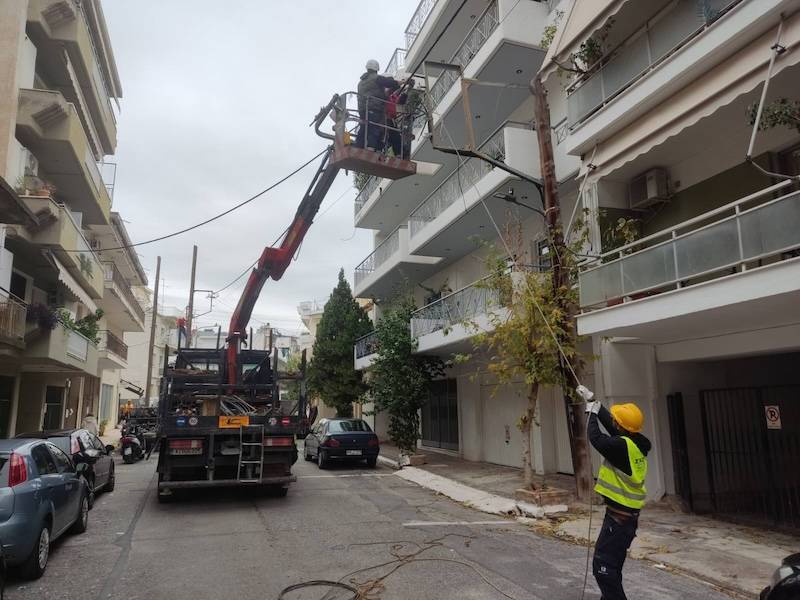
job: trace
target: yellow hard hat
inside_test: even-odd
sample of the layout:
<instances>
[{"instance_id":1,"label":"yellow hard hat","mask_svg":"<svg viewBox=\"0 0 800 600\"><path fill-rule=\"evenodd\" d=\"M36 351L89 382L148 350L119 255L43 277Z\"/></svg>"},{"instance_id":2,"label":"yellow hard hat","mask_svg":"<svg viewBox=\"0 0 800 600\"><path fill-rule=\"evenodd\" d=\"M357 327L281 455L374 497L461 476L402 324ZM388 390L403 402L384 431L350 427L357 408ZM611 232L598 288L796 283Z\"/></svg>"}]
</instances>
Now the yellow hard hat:
<instances>
[{"instance_id":1,"label":"yellow hard hat","mask_svg":"<svg viewBox=\"0 0 800 600\"><path fill-rule=\"evenodd\" d=\"M610 412L619 425L627 431L635 433L640 432L644 422L644 418L643 414L637 405L632 403L627 403L610 406Z\"/></svg>"}]
</instances>

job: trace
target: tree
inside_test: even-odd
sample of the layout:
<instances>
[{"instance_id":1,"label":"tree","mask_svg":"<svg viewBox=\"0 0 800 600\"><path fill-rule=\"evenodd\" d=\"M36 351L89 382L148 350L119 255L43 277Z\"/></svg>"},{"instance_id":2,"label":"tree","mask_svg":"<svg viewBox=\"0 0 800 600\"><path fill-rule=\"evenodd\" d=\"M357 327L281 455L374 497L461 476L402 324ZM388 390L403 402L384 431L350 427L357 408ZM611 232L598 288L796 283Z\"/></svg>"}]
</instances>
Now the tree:
<instances>
[{"instance_id":1,"label":"tree","mask_svg":"<svg viewBox=\"0 0 800 600\"><path fill-rule=\"evenodd\" d=\"M352 416L352 404L358 401L368 388L362 380L362 373L355 370L353 349L355 340L371 331L372 326L367 314L361 306L353 299L351 289L344 275L344 270L340 269L337 284L324 308L323 315L317 328L313 351L313 357L308 370L309 385L312 391L318 394L326 405L336 409L338 416L347 417Z\"/></svg>"},{"instance_id":2,"label":"tree","mask_svg":"<svg viewBox=\"0 0 800 600\"><path fill-rule=\"evenodd\" d=\"M420 429L419 412L428 400L428 388L431 380L444 374L444 365L439 358L416 355L417 340L412 338L409 326L411 315L416 308L410 299L402 299L399 304L385 314L376 327L377 343L377 352L370 368L370 390L376 411L386 411L389 416L389 436L404 454L414 454Z\"/></svg>"},{"instance_id":3,"label":"tree","mask_svg":"<svg viewBox=\"0 0 800 600\"><path fill-rule=\"evenodd\" d=\"M759 130L767 130L775 127L782 126L793 128L800 132L800 101L784 98L780 98L763 106L761 118L758 125ZM754 125L757 114L758 104L756 103L748 107L748 119L750 124Z\"/></svg>"}]
</instances>

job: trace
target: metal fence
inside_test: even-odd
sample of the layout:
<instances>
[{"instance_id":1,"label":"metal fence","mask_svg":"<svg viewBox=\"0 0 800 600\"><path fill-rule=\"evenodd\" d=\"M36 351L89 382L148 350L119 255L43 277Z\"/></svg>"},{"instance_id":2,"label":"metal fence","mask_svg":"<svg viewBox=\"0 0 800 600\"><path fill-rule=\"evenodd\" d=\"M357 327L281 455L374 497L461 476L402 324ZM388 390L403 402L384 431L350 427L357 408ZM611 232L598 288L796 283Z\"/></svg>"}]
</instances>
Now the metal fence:
<instances>
[{"instance_id":1,"label":"metal fence","mask_svg":"<svg viewBox=\"0 0 800 600\"><path fill-rule=\"evenodd\" d=\"M380 183L381 178L374 176L370 176L360 190L355 200L354 207L354 214L358 215L361 210L364 206Z\"/></svg>"},{"instance_id":2,"label":"metal fence","mask_svg":"<svg viewBox=\"0 0 800 600\"><path fill-rule=\"evenodd\" d=\"M410 21L405 30L406 49L409 49L422 29L428 17L438 0L421 0Z\"/></svg>"},{"instance_id":3,"label":"metal fence","mask_svg":"<svg viewBox=\"0 0 800 600\"><path fill-rule=\"evenodd\" d=\"M135 313L141 321L145 321L145 314L143 309L133 293L130 285L113 262L103 262L104 272L104 277L106 282L112 282L122 293L125 298L128 302Z\"/></svg>"},{"instance_id":4,"label":"metal fence","mask_svg":"<svg viewBox=\"0 0 800 600\"><path fill-rule=\"evenodd\" d=\"M376 331L373 331L356 340L355 345L355 356L357 360L376 353L378 349L378 337Z\"/></svg>"},{"instance_id":5,"label":"metal fence","mask_svg":"<svg viewBox=\"0 0 800 600\"><path fill-rule=\"evenodd\" d=\"M99 346L98 347L99 350L107 350L126 360L128 355L128 347L124 342L111 332L107 330L102 332Z\"/></svg>"},{"instance_id":6,"label":"metal fence","mask_svg":"<svg viewBox=\"0 0 800 600\"><path fill-rule=\"evenodd\" d=\"M405 65L406 50L401 48L396 48L393 53L386 67L385 72L392 76L395 76L404 69Z\"/></svg>"},{"instance_id":7,"label":"metal fence","mask_svg":"<svg viewBox=\"0 0 800 600\"><path fill-rule=\"evenodd\" d=\"M740 0L679 0L646 22L642 28L610 54L601 67L590 75L578 81L568 92L567 105L570 125L575 125L594 112L694 36L698 34Z\"/></svg>"},{"instance_id":8,"label":"metal fence","mask_svg":"<svg viewBox=\"0 0 800 600\"><path fill-rule=\"evenodd\" d=\"M691 279L719 277L747 267L747 263L800 250L800 192L793 192L763 203L764 198L790 185L791 181L784 181L729 204L602 255L603 260L615 259L584 271L579 275L580 301L582 309L637 295L683 287Z\"/></svg>"},{"instance_id":9,"label":"metal fence","mask_svg":"<svg viewBox=\"0 0 800 600\"><path fill-rule=\"evenodd\" d=\"M399 252L400 244L400 231L401 227L398 227L385 239L381 242L369 256L356 267L354 280L357 287L364 279L387 261L390 257Z\"/></svg>"},{"instance_id":10,"label":"metal fence","mask_svg":"<svg viewBox=\"0 0 800 600\"><path fill-rule=\"evenodd\" d=\"M427 224L433 221L482 178L494 169L492 165L478 158L472 158L465 161L446 179L418 206L413 210L409 217L410 237L412 238L425 228ZM496 159L501 161L505 159L505 139L503 126L481 146L481 150Z\"/></svg>"},{"instance_id":11,"label":"metal fence","mask_svg":"<svg viewBox=\"0 0 800 600\"><path fill-rule=\"evenodd\" d=\"M500 298L497 289L480 286L478 281L468 286L450 294L423 307L412 313L411 318L411 336L417 338L470 320L480 315L487 314L493 309L499 308Z\"/></svg>"},{"instance_id":12,"label":"metal fence","mask_svg":"<svg viewBox=\"0 0 800 600\"><path fill-rule=\"evenodd\" d=\"M10 296L5 297L0 297L0 336L16 340L22 340L25 334L27 309L25 303Z\"/></svg>"}]
</instances>

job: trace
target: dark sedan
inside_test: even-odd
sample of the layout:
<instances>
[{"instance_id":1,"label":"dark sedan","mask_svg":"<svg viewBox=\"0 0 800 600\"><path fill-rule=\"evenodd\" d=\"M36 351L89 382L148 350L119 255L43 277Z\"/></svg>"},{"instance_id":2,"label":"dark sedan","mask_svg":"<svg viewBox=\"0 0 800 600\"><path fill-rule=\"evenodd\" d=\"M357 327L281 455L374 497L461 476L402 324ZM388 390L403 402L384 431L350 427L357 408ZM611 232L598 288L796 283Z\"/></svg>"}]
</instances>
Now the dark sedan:
<instances>
[{"instance_id":1,"label":"dark sedan","mask_svg":"<svg viewBox=\"0 0 800 600\"><path fill-rule=\"evenodd\" d=\"M366 460L367 466L375 468L379 452L379 443L377 435L372 431L367 423L360 419L344 418L324 419L315 425L305 439L304 457L309 461L315 460L320 468L325 469L331 461L357 460Z\"/></svg>"},{"instance_id":2,"label":"dark sedan","mask_svg":"<svg viewBox=\"0 0 800 600\"><path fill-rule=\"evenodd\" d=\"M87 467L84 472L89 492L89 508L93 506L96 495L99 491L112 492L115 486L115 469L113 457L114 446L105 446L99 438L85 429L66 429L38 432L23 433L16 436L18 438L30 438L45 439L69 455L75 464L85 463Z\"/></svg>"}]
</instances>

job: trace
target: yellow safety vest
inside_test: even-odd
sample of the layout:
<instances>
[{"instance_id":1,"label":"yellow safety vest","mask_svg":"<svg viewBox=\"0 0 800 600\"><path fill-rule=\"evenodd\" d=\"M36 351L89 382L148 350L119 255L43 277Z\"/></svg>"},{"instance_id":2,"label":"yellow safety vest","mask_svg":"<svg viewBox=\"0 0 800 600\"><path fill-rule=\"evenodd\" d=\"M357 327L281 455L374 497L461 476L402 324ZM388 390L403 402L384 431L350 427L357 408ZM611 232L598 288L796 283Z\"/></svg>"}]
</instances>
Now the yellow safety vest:
<instances>
[{"instance_id":1,"label":"yellow safety vest","mask_svg":"<svg viewBox=\"0 0 800 600\"><path fill-rule=\"evenodd\" d=\"M622 436L626 443L632 474L630 476L613 466L608 460L604 459L599 471L597 482L594 489L599 494L623 506L637 510L643 507L646 497L645 479L647 472L647 460L639 448L630 438Z\"/></svg>"}]
</instances>

